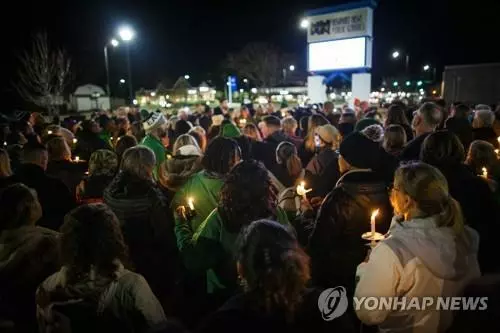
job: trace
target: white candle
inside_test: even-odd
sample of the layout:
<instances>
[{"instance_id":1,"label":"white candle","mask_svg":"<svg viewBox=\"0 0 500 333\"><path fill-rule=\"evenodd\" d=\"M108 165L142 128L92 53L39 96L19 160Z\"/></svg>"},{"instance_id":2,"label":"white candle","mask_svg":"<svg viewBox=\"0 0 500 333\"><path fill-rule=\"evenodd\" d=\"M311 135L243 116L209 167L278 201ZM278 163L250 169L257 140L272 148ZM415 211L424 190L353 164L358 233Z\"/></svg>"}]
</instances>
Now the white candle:
<instances>
[{"instance_id":1,"label":"white candle","mask_svg":"<svg viewBox=\"0 0 500 333\"><path fill-rule=\"evenodd\" d=\"M188 207L189 205L190 210L194 211L194 201L192 197L189 197L187 201L188 203Z\"/></svg>"},{"instance_id":2,"label":"white candle","mask_svg":"<svg viewBox=\"0 0 500 333\"><path fill-rule=\"evenodd\" d=\"M80 157L79 156L75 156L75 162L79 162L80 161Z\"/></svg>"},{"instance_id":3,"label":"white candle","mask_svg":"<svg viewBox=\"0 0 500 333\"><path fill-rule=\"evenodd\" d=\"M482 170L482 177L483 177L487 179L488 177L488 172L486 167L483 167Z\"/></svg>"},{"instance_id":4,"label":"white candle","mask_svg":"<svg viewBox=\"0 0 500 333\"><path fill-rule=\"evenodd\" d=\"M302 196L305 200L307 197L305 195L313 189L305 189L305 182L303 181L298 185L297 186L296 191L299 196Z\"/></svg>"},{"instance_id":5,"label":"white candle","mask_svg":"<svg viewBox=\"0 0 500 333\"><path fill-rule=\"evenodd\" d=\"M48 132L48 135L51 135L53 132L50 130L48 130L47 134Z\"/></svg>"},{"instance_id":6,"label":"white candle","mask_svg":"<svg viewBox=\"0 0 500 333\"><path fill-rule=\"evenodd\" d=\"M79 141L75 138L73 138L72 142L73 140L73 144L75 144Z\"/></svg>"},{"instance_id":7,"label":"white candle","mask_svg":"<svg viewBox=\"0 0 500 333\"><path fill-rule=\"evenodd\" d=\"M371 222L371 243L373 247L376 243L375 241L376 231L376 225L375 227L376 218L379 213L379 209L377 209L372 212L371 219L370 224Z\"/></svg>"}]
</instances>

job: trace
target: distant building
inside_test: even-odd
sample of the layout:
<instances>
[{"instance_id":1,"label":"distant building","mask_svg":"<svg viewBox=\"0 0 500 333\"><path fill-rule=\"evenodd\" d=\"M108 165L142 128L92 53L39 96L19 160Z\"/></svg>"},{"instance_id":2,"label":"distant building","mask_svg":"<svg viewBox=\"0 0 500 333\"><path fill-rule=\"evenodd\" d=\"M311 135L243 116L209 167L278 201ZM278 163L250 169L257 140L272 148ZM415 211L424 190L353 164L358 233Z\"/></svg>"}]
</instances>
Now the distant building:
<instances>
[{"instance_id":1,"label":"distant building","mask_svg":"<svg viewBox=\"0 0 500 333\"><path fill-rule=\"evenodd\" d=\"M103 110L107 110L111 107L110 103L110 99L107 95L103 88L96 85L90 84L79 86L71 96L70 100L71 100L72 109L79 111L86 111L98 109Z\"/></svg>"}]
</instances>

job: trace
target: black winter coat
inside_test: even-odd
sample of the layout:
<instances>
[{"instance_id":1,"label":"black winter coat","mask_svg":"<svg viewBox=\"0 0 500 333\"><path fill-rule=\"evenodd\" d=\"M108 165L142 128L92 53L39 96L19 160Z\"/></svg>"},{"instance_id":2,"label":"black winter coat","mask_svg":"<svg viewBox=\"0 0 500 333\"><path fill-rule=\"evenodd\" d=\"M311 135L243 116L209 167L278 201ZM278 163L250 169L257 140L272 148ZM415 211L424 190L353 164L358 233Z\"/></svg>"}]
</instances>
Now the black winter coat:
<instances>
[{"instance_id":1,"label":"black winter coat","mask_svg":"<svg viewBox=\"0 0 500 333\"><path fill-rule=\"evenodd\" d=\"M216 312L209 316L201 326L198 331L204 333L218 332L219 333L230 333L234 332L245 333L252 333L256 332L265 333L275 333L279 332L296 333L307 333L312 332L319 333L326 332L331 333L335 332L350 333L355 332L348 313L331 321L326 321L322 319L321 313L318 309L318 299L322 290L307 290L303 296L303 300L298 307L292 320L288 322L283 311L275 311L268 313L256 300L252 294L241 294L236 296L231 299L221 308Z\"/></svg>"},{"instance_id":2,"label":"black winter coat","mask_svg":"<svg viewBox=\"0 0 500 333\"><path fill-rule=\"evenodd\" d=\"M473 131L473 140L482 140L490 143L496 148L498 148L499 144L496 133L493 129L492 127L485 127L481 128L474 128Z\"/></svg>"},{"instance_id":3,"label":"black winter coat","mask_svg":"<svg viewBox=\"0 0 500 333\"><path fill-rule=\"evenodd\" d=\"M22 164L16 173L15 177L17 181L27 186L36 190L43 212L42 218L37 223L37 225L57 231L63 223L65 215L76 206L74 196L63 182L55 178L46 175L43 169L37 165L33 164Z\"/></svg>"},{"instance_id":4,"label":"black winter coat","mask_svg":"<svg viewBox=\"0 0 500 333\"><path fill-rule=\"evenodd\" d=\"M306 167L305 179L307 187L312 189L311 193L307 195L311 198L316 197L325 197L328 193L332 191L340 176L338 161L338 153L330 149L323 149L323 150L313 157L313 158Z\"/></svg>"},{"instance_id":5,"label":"black winter coat","mask_svg":"<svg viewBox=\"0 0 500 333\"><path fill-rule=\"evenodd\" d=\"M313 231L309 240L308 251L311 257L312 271L312 278L315 285L326 288L339 285L344 286L351 295L354 291L356 268L365 259L368 249L367 242L361 238L362 234L370 231L370 215L375 208L380 210L376 226L377 232L386 233L389 227L393 214L393 210L390 203L387 188L383 179L378 175L371 171L358 170L345 173L331 193L325 198L318 213Z\"/></svg>"},{"instance_id":6,"label":"black winter coat","mask_svg":"<svg viewBox=\"0 0 500 333\"><path fill-rule=\"evenodd\" d=\"M465 165L459 164L460 165L442 166L437 166L447 179L449 188L450 195L460 203L465 220L468 225L478 231L480 238L480 242L478 258L482 273L495 271L499 268L498 259L496 254L496 236L500 230L500 217L498 205L486 181L476 175Z\"/></svg>"},{"instance_id":7,"label":"black winter coat","mask_svg":"<svg viewBox=\"0 0 500 333\"><path fill-rule=\"evenodd\" d=\"M260 161L264 163L264 164L268 170L274 173L275 169L278 165L276 159L276 149L281 142L286 141L293 143L289 139L283 132L277 131L261 142L253 141L252 152L253 158Z\"/></svg>"},{"instance_id":8,"label":"black winter coat","mask_svg":"<svg viewBox=\"0 0 500 333\"><path fill-rule=\"evenodd\" d=\"M101 149L105 149L112 150L112 147L98 136L99 135L91 132L81 132L77 134L78 141L74 151L75 155L80 157L80 159L87 161L89 160L92 153L97 150Z\"/></svg>"},{"instance_id":9,"label":"black winter coat","mask_svg":"<svg viewBox=\"0 0 500 333\"><path fill-rule=\"evenodd\" d=\"M88 167L88 163L75 163L70 161L64 160L59 161L50 161L47 167L46 174L52 177L56 178L60 180L65 184L72 195L75 196L76 188L80 182L83 178L85 173Z\"/></svg>"},{"instance_id":10,"label":"black winter coat","mask_svg":"<svg viewBox=\"0 0 500 333\"><path fill-rule=\"evenodd\" d=\"M129 256L136 272L144 276L164 307L166 313L170 313L171 304L178 280L180 271L180 264L174 231L174 220L169 207L169 202L160 189L153 183L121 171L104 191L104 201L113 211L117 216L120 222L124 237L129 249Z\"/></svg>"}]
</instances>

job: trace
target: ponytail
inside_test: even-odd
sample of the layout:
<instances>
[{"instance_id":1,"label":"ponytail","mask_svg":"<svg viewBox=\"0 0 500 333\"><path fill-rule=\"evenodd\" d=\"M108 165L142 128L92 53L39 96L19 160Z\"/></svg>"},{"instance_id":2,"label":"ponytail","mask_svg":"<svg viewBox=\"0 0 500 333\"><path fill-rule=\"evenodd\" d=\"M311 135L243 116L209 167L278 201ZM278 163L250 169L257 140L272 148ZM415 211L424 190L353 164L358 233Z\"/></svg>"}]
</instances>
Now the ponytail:
<instances>
[{"instance_id":1,"label":"ponytail","mask_svg":"<svg viewBox=\"0 0 500 333\"><path fill-rule=\"evenodd\" d=\"M300 158L296 155L292 155L287 159L286 164L287 169L289 174L292 178L298 178L302 171L302 164Z\"/></svg>"},{"instance_id":2,"label":"ponytail","mask_svg":"<svg viewBox=\"0 0 500 333\"><path fill-rule=\"evenodd\" d=\"M439 219L437 223L439 227L449 227L453 229L456 235L461 235L464 230L464 219L461 207L459 203L452 197L448 195L443 205L441 214L439 214Z\"/></svg>"}]
</instances>

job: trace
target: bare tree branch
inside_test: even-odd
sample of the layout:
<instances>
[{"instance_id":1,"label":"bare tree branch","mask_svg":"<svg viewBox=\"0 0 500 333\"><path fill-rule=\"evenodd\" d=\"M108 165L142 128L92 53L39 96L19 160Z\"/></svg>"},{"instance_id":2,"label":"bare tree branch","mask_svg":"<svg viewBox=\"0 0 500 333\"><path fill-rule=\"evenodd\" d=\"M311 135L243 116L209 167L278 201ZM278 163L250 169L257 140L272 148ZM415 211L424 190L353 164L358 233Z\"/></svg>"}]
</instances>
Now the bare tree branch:
<instances>
[{"instance_id":1,"label":"bare tree branch","mask_svg":"<svg viewBox=\"0 0 500 333\"><path fill-rule=\"evenodd\" d=\"M59 49L51 50L48 40L47 34L42 32L34 35L31 50L23 52L19 57L20 65L18 72L18 80L12 84L21 97L25 100L38 106L46 109L51 113L56 112L58 101L62 100L62 96L71 76L71 60L67 55L64 50Z\"/></svg>"}]
</instances>

